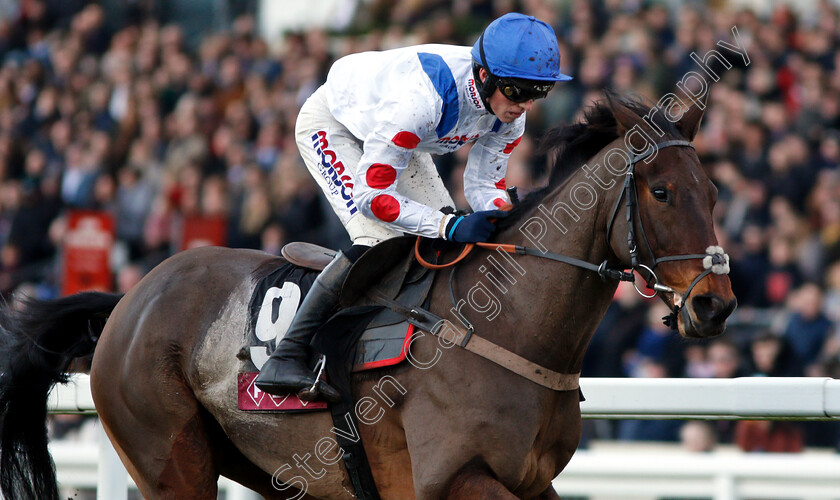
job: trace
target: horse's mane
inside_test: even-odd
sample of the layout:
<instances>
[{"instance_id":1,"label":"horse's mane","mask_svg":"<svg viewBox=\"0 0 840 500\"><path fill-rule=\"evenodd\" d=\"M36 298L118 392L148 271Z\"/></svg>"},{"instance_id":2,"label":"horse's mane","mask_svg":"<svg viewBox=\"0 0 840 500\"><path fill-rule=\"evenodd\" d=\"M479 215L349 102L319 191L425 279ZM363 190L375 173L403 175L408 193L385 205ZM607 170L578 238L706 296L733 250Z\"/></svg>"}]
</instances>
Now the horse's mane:
<instances>
[{"instance_id":1,"label":"horse's mane","mask_svg":"<svg viewBox=\"0 0 840 500\"><path fill-rule=\"evenodd\" d=\"M618 126L611 107L617 105L623 105L641 117L648 114L652 105L645 103L639 96L621 96L611 91L605 91L605 99L596 102L585 110L583 120L574 124L555 127L547 131L539 141L538 152L552 154L554 159L547 185L531 193L517 204L509 216L501 220L497 225L498 229L503 229L513 225L548 195L570 178L572 174L611 142L618 138ZM675 125L660 113L653 113L652 119L668 136L683 137Z\"/></svg>"}]
</instances>

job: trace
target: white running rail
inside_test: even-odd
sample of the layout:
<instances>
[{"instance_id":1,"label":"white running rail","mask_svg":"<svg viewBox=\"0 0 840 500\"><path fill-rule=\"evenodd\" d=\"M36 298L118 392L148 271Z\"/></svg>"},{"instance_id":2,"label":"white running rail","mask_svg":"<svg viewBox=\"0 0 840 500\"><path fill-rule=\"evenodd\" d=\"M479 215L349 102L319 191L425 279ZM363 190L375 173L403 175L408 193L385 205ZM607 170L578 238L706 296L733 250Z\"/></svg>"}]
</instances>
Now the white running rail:
<instances>
[{"instance_id":1,"label":"white running rail","mask_svg":"<svg viewBox=\"0 0 840 500\"><path fill-rule=\"evenodd\" d=\"M584 418L739 419L747 418L756 419L829 419L840 418L840 380L817 377L776 378L753 377L729 379L691 379L589 378L581 379L580 384L586 399L580 406ZM58 387L50 394L49 407L53 413L96 413L90 391L89 375L74 375L68 385Z\"/></svg>"},{"instance_id":2,"label":"white running rail","mask_svg":"<svg viewBox=\"0 0 840 500\"><path fill-rule=\"evenodd\" d=\"M592 450L579 450L564 471L552 484L562 497L581 496L597 499L654 500L664 498L710 498L716 500L733 500L747 498L773 500L791 499L830 500L840 498L840 458L837 454L820 451L797 454L775 453L771 454L745 453L724 446L711 453L692 453L684 451L677 444L648 446L644 443L613 443L606 447L595 446Z\"/></svg>"},{"instance_id":3,"label":"white running rail","mask_svg":"<svg viewBox=\"0 0 840 500\"><path fill-rule=\"evenodd\" d=\"M554 485L561 495L578 495L603 498L655 498L665 496L703 496L721 500L733 500L741 497L840 499L840 457L833 455L816 456L790 455L718 454L626 455L580 450ZM590 378L581 380L581 387L586 399L580 406L584 418L748 419L799 419L832 420L840 418L840 380L825 378L756 378L727 379L658 379ZM97 487L97 499L125 500L129 479L104 433L100 432L99 446L74 444L69 451L62 442L52 446L61 485L77 487ZM88 375L74 375L69 384L57 387L50 395L49 406L52 413L95 413ZM249 500L260 497L234 483L223 479L220 484L231 500Z\"/></svg>"}]
</instances>

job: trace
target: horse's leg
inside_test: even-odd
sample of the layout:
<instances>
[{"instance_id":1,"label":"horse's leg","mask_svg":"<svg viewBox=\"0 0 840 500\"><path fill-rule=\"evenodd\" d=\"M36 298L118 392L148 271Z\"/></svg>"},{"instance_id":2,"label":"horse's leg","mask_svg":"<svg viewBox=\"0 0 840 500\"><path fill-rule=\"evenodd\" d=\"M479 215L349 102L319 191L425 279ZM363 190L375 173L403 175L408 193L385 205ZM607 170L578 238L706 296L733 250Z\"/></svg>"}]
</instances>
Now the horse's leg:
<instances>
[{"instance_id":1,"label":"horse's leg","mask_svg":"<svg viewBox=\"0 0 840 500\"><path fill-rule=\"evenodd\" d=\"M571 457L578 443L580 430L579 396L576 391L550 391L466 351L453 348L440 355L440 362L424 370L416 369L405 371L402 380L407 390L400 412L411 462L415 492L418 500L445 498L469 498L472 491L485 491L499 498L535 498L543 494ZM414 342L411 353L415 360L422 362L433 359L438 343L428 335Z\"/></svg>"},{"instance_id":2,"label":"horse's leg","mask_svg":"<svg viewBox=\"0 0 840 500\"><path fill-rule=\"evenodd\" d=\"M109 391L103 388L110 384L95 384L97 404L100 409L100 418L143 496L149 499L198 499L215 498L217 494L217 483L219 475L213 462L213 453L203 420L190 393L179 391L182 403L179 407L172 408L170 401L166 410L157 402L134 400L130 403L117 404L113 397L119 397L119 390ZM143 407L143 421L134 416ZM92 382L97 378L94 371Z\"/></svg>"},{"instance_id":3,"label":"horse's leg","mask_svg":"<svg viewBox=\"0 0 840 500\"><path fill-rule=\"evenodd\" d=\"M551 484L547 489L537 497L537 500L561 500L562 497L558 494Z\"/></svg>"},{"instance_id":4,"label":"horse's leg","mask_svg":"<svg viewBox=\"0 0 840 500\"><path fill-rule=\"evenodd\" d=\"M92 388L101 420L122 459L144 497L151 500L164 499L204 499L217 497L218 475L223 475L259 493L268 500L295 498L312 499L309 495L301 497L297 489L290 487L282 492L274 488L271 475L258 468L237 449L218 424L199 402L183 377L175 370L160 370L157 378L146 376L144 383L130 370L122 370L115 366L140 361L122 356L110 357L110 349L117 344L109 342L115 335L103 336L92 372ZM113 316L112 325L121 324L118 310ZM113 372L127 374L125 379L113 376Z\"/></svg>"},{"instance_id":5,"label":"horse's leg","mask_svg":"<svg viewBox=\"0 0 840 500\"><path fill-rule=\"evenodd\" d=\"M450 484L444 497L446 500L467 500L479 498L489 500L515 500L518 498L513 494L503 485L489 474L489 472L480 467L468 467L460 471L453 479Z\"/></svg>"},{"instance_id":6,"label":"horse's leg","mask_svg":"<svg viewBox=\"0 0 840 500\"><path fill-rule=\"evenodd\" d=\"M454 500L480 498L485 499L496 499L505 500L518 498L500 483L486 472L479 469L471 469L460 472L452 482L445 497L448 500ZM552 486L550 486L534 500L560 500L561 498Z\"/></svg>"},{"instance_id":7,"label":"horse's leg","mask_svg":"<svg viewBox=\"0 0 840 500\"><path fill-rule=\"evenodd\" d=\"M301 496L300 490L289 485L285 490L281 491L275 487L272 476L259 468L244 455L224 433L221 427L214 420L209 431L216 450L217 467L220 474L241 484L257 492L267 500L284 500L294 498L300 500L314 500L314 497L307 494Z\"/></svg>"},{"instance_id":8,"label":"horse's leg","mask_svg":"<svg viewBox=\"0 0 840 500\"><path fill-rule=\"evenodd\" d=\"M300 491L292 487L288 487L288 491L280 491L273 486L272 477L257 467L249 460L225 437L221 429L216 426L215 430L210 430L211 440L215 445L216 467L219 473L255 491L267 500L286 500L292 498L303 500L314 500L310 495L300 496ZM216 493L215 484L202 486L208 491L197 490L193 496L182 488L169 494L157 491L159 488L152 486L145 480L146 474L134 468L132 458L126 455L120 444L116 448L138 486L141 493L147 499L168 498L194 498L213 497Z\"/></svg>"},{"instance_id":9,"label":"horse's leg","mask_svg":"<svg viewBox=\"0 0 840 500\"><path fill-rule=\"evenodd\" d=\"M162 311L161 302L174 309L177 304L175 300L155 301L158 290L146 291L138 287L127 295L111 315L98 343L91 370L91 390L100 418L144 497L151 499L204 499L216 497L219 473L214 462L214 452L208 432L207 417L186 380L180 365L183 355L183 345L162 337L161 332L189 332L187 327L177 324L172 327L173 318L178 318L178 311Z\"/></svg>"}]
</instances>

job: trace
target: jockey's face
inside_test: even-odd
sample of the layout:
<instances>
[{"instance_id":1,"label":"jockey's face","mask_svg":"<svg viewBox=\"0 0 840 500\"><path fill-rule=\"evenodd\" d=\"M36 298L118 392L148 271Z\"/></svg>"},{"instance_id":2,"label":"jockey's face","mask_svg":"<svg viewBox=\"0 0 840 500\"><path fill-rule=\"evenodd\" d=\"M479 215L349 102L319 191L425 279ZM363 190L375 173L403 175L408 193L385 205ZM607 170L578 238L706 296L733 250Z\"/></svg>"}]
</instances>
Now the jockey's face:
<instances>
[{"instance_id":1,"label":"jockey's face","mask_svg":"<svg viewBox=\"0 0 840 500\"><path fill-rule=\"evenodd\" d=\"M487 101L490 107L493 112L502 123L510 123L514 121L524 113L531 110L534 100L530 100L519 103L514 102L505 97L497 87ZM488 73L483 67L479 71L479 76L483 81L486 80Z\"/></svg>"}]
</instances>

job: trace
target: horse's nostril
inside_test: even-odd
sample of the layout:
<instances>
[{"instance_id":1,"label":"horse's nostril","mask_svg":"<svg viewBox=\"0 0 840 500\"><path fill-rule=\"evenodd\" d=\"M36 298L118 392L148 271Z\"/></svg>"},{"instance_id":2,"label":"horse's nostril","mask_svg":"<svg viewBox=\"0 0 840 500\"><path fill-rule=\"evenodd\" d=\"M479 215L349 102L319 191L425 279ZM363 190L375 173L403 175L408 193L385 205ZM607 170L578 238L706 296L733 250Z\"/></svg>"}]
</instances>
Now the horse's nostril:
<instances>
[{"instance_id":1,"label":"horse's nostril","mask_svg":"<svg viewBox=\"0 0 840 500\"><path fill-rule=\"evenodd\" d=\"M725 319L734 308L734 303L727 303L716 295L709 294L697 295L692 300L692 305L694 313L698 320L702 322L711 321L721 321Z\"/></svg>"}]
</instances>

